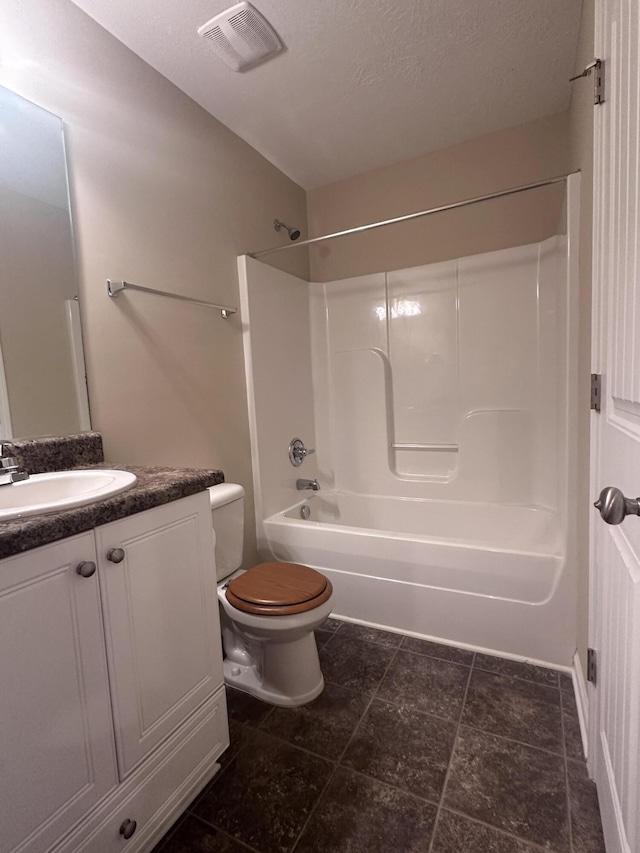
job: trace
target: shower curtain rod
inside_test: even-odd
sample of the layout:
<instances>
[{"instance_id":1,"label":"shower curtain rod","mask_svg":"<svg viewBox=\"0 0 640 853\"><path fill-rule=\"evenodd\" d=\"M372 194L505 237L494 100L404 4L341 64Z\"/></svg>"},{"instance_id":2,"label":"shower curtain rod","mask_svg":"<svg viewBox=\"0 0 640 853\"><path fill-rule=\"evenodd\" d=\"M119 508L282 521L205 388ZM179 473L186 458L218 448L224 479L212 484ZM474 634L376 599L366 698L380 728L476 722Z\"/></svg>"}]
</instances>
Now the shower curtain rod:
<instances>
[{"instance_id":1,"label":"shower curtain rod","mask_svg":"<svg viewBox=\"0 0 640 853\"><path fill-rule=\"evenodd\" d=\"M360 226L298 242L283 245L247 254L251 258L256 259L277 252L297 248L301 246L310 245L331 239L341 237L423 217L429 215L463 207L473 204L516 194L533 189L548 186L566 181L568 177L574 174L578 174L580 170L567 174L501 191L496 192L401 216Z\"/></svg>"}]
</instances>

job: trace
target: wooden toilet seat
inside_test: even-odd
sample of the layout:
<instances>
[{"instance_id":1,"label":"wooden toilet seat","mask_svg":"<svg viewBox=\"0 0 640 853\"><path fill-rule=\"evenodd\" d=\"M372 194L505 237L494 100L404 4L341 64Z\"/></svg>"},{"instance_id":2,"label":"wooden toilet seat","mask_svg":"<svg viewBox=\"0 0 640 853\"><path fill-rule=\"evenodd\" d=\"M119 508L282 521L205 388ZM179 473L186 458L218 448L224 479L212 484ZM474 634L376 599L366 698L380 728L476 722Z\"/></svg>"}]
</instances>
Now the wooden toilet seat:
<instances>
[{"instance_id":1,"label":"wooden toilet seat","mask_svg":"<svg viewBox=\"0 0 640 853\"><path fill-rule=\"evenodd\" d=\"M252 614L272 616L296 614L314 609L328 600L332 593L332 584L328 579L315 570L301 564L278 562L270 562L256 565L230 582L226 590L226 597L230 604L239 610Z\"/></svg>"}]
</instances>

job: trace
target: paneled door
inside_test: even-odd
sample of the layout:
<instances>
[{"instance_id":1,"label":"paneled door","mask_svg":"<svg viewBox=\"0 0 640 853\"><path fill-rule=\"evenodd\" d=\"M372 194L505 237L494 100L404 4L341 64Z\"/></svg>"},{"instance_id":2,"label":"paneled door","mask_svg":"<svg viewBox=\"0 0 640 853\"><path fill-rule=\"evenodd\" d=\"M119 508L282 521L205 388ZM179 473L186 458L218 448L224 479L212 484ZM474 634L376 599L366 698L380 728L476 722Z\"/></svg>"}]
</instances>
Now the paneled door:
<instances>
[{"instance_id":1,"label":"paneled door","mask_svg":"<svg viewBox=\"0 0 640 853\"><path fill-rule=\"evenodd\" d=\"M208 491L194 495L96 528L96 540L120 778L124 779L192 713L218 690L223 681L213 536Z\"/></svg>"},{"instance_id":2,"label":"paneled door","mask_svg":"<svg viewBox=\"0 0 640 853\"><path fill-rule=\"evenodd\" d=\"M2 560L0 575L0 788L0 853L46 853L117 784L112 722L93 532L89 532Z\"/></svg>"},{"instance_id":3,"label":"paneled door","mask_svg":"<svg viewBox=\"0 0 640 853\"><path fill-rule=\"evenodd\" d=\"M639 43L640 8L637 0L596 0L596 56L605 60L605 103L595 107L594 252L594 370L603 373L602 412L592 414L592 482L594 497L606 486L616 486L628 499L640 496L640 329L639 100L640 96ZM598 651L597 683L590 685L590 765L597 782L608 853L640 852L640 803L638 777L640 766L640 518L632 514L618 524L607 524L593 510L591 554L591 645Z\"/></svg>"}]
</instances>

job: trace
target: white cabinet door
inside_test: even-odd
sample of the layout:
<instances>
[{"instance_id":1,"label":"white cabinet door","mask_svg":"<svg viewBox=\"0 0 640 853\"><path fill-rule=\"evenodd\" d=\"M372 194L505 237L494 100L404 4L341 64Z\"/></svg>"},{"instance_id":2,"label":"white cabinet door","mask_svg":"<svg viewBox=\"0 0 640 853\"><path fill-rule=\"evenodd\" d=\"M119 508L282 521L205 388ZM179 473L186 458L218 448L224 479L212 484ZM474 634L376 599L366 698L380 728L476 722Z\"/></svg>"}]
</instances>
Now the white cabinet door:
<instances>
[{"instance_id":1,"label":"white cabinet door","mask_svg":"<svg viewBox=\"0 0 640 853\"><path fill-rule=\"evenodd\" d=\"M0 580L0 852L31 853L47 850L117 784L110 704L97 573L85 579L75 571L80 561L95 561L94 536L91 532L2 561Z\"/></svg>"},{"instance_id":2,"label":"white cabinet door","mask_svg":"<svg viewBox=\"0 0 640 853\"><path fill-rule=\"evenodd\" d=\"M96 534L119 769L122 780L156 747L221 685L223 677L212 531L208 492L202 493L99 527ZM109 559L110 549L122 549L125 555L119 563Z\"/></svg>"}]
</instances>

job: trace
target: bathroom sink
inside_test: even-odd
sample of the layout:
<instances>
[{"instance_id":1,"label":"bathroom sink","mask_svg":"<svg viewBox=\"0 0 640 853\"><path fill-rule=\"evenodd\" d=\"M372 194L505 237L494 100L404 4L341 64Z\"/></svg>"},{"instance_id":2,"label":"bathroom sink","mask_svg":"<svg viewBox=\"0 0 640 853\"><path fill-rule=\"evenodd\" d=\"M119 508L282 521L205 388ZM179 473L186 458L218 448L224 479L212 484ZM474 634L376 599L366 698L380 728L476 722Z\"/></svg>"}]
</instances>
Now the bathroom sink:
<instances>
[{"instance_id":1,"label":"bathroom sink","mask_svg":"<svg viewBox=\"0 0 640 853\"><path fill-rule=\"evenodd\" d=\"M137 477L130 472L117 470L89 470L83 469L30 475L29 479L0 487L0 521L73 508L93 503L124 491L135 484Z\"/></svg>"}]
</instances>

